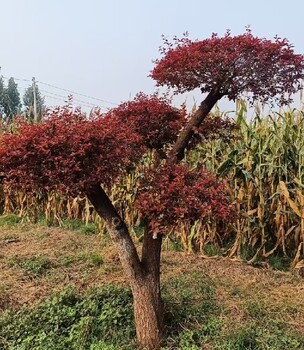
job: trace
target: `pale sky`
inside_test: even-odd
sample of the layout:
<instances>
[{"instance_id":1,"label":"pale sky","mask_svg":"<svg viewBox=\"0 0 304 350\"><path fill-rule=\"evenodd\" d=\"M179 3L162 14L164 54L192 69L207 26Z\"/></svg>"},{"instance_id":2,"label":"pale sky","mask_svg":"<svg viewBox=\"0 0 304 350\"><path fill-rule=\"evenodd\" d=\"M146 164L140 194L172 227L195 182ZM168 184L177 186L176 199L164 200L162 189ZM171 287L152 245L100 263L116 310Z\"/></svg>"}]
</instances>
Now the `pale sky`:
<instances>
[{"instance_id":1,"label":"pale sky","mask_svg":"<svg viewBox=\"0 0 304 350\"><path fill-rule=\"evenodd\" d=\"M155 91L155 82L147 76L153 67L152 60L158 57L158 48L162 43L161 34L171 37L174 35L181 36L183 32L188 31L191 39L202 39L210 37L212 31L223 35L228 28L236 35L244 32L246 26L250 25L255 35L271 39L276 35L287 38L294 44L296 53L304 53L303 19L304 13L304 0L298 0L220 0L214 1L184 0L156 0L152 1L138 0L85 0L0 0L1 29L0 40L1 53L0 58L1 74L6 77L29 80L34 76L38 81L118 104L122 101L133 97L139 90L149 94ZM52 105L62 104L68 92L46 85L38 84L44 95L53 96L47 98L47 104ZM114 106L106 102L91 100L82 96L74 95L77 100L109 107ZM21 95L30 82L17 80ZM178 101L193 99L185 94ZM76 103L88 107L83 102ZM199 103L200 96L195 96Z\"/></svg>"}]
</instances>

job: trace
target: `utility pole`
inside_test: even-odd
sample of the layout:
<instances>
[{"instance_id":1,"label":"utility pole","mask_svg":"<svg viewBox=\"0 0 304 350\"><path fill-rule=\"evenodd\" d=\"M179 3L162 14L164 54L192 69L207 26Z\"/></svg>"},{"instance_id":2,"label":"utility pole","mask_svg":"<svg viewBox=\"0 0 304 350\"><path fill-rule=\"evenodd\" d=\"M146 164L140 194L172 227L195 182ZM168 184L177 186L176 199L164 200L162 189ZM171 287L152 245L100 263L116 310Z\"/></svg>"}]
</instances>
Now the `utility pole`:
<instances>
[{"instance_id":1,"label":"utility pole","mask_svg":"<svg viewBox=\"0 0 304 350\"><path fill-rule=\"evenodd\" d=\"M36 90L36 84L35 77L33 77L32 80L33 84L32 82L33 93L33 97L34 103L33 101L34 107L33 105L34 109L34 122L36 123L38 122L37 107Z\"/></svg>"}]
</instances>

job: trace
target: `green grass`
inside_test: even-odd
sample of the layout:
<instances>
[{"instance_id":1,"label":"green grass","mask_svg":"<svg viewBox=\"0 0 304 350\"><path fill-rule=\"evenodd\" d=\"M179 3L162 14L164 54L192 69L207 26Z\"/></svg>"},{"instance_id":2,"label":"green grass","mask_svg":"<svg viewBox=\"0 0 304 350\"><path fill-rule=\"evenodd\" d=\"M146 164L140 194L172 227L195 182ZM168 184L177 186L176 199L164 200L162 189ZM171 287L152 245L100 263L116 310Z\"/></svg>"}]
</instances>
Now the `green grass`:
<instances>
[{"instance_id":1,"label":"green grass","mask_svg":"<svg viewBox=\"0 0 304 350\"><path fill-rule=\"evenodd\" d=\"M98 231L96 226L95 223L91 223L85 224L80 220L78 219L63 219L60 226L61 226L65 229L78 232L82 234L87 235L96 234ZM49 227L56 226L54 227L58 226L58 222L56 222L52 219L53 220L46 220L44 216L40 215L38 219L38 224Z\"/></svg>"},{"instance_id":2,"label":"green grass","mask_svg":"<svg viewBox=\"0 0 304 350\"><path fill-rule=\"evenodd\" d=\"M292 261L291 259L280 255L272 255L268 258L268 262L271 267L276 270L286 271L290 270L290 266Z\"/></svg>"},{"instance_id":3,"label":"green grass","mask_svg":"<svg viewBox=\"0 0 304 350\"><path fill-rule=\"evenodd\" d=\"M304 339L303 335L292 333L294 332L289 331L287 327L271 321L266 324L261 324L253 322L245 325L244 327L240 328L233 333L227 334L221 341L219 340L215 348L221 350L294 350L304 350Z\"/></svg>"},{"instance_id":4,"label":"green grass","mask_svg":"<svg viewBox=\"0 0 304 350\"><path fill-rule=\"evenodd\" d=\"M201 349L220 350L304 350L304 336L291 325L282 321L282 314L276 313L262 301L243 298L245 302L238 305L244 312L244 318L238 322L235 314L228 312L217 292L214 282L201 271L185 272L169 279L165 284L162 291L165 304L165 313L167 337L162 350L197 350ZM62 292L54 295L33 307L24 307L18 310L8 310L0 315L0 350L136 350L135 330L133 319L132 297L129 288L119 288L111 285L106 287L96 288L81 294L69 288ZM233 294L242 297L237 289Z\"/></svg>"},{"instance_id":5,"label":"green grass","mask_svg":"<svg viewBox=\"0 0 304 350\"><path fill-rule=\"evenodd\" d=\"M22 257L16 256L9 258L7 261L8 266L12 267L16 267L22 269L25 274L35 277L34 276L38 277L39 276L45 275L52 266L52 264L49 258L45 256L41 255L37 255L37 256L26 257Z\"/></svg>"},{"instance_id":6,"label":"green grass","mask_svg":"<svg viewBox=\"0 0 304 350\"><path fill-rule=\"evenodd\" d=\"M33 308L23 308L17 312L13 311L6 311L0 318L1 335L0 340L0 349L23 350L46 350L117 349L130 349L135 335L132 312L132 298L129 290L110 286L103 288L95 289L84 295L81 295L70 289L54 296Z\"/></svg>"},{"instance_id":7,"label":"green grass","mask_svg":"<svg viewBox=\"0 0 304 350\"><path fill-rule=\"evenodd\" d=\"M59 266L66 267L70 266L79 262L79 261L83 261L83 256L75 255L62 255L57 259L57 263Z\"/></svg>"},{"instance_id":8,"label":"green grass","mask_svg":"<svg viewBox=\"0 0 304 350\"><path fill-rule=\"evenodd\" d=\"M74 219L64 219L62 222L63 228L74 231L77 231L83 234L92 234L96 233L96 227L94 223L90 223L86 225L82 223L82 221Z\"/></svg>"},{"instance_id":9,"label":"green grass","mask_svg":"<svg viewBox=\"0 0 304 350\"><path fill-rule=\"evenodd\" d=\"M103 259L100 254L92 252L93 253L88 254L87 256L87 260L91 265L96 266L102 266L104 263Z\"/></svg>"},{"instance_id":10,"label":"green grass","mask_svg":"<svg viewBox=\"0 0 304 350\"><path fill-rule=\"evenodd\" d=\"M67 267L80 262L84 262L88 264L90 266L101 266L105 263L102 257L99 253L95 252L91 252L89 253L81 253L74 255L64 255L59 257L55 265L61 267L59 266Z\"/></svg>"},{"instance_id":11,"label":"green grass","mask_svg":"<svg viewBox=\"0 0 304 350\"><path fill-rule=\"evenodd\" d=\"M79 229L80 233L87 235L92 234L93 234L97 233L97 229L95 224L93 223L89 223L86 225L82 224L80 228Z\"/></svg>"},{"instance_id":12,"label":"green grass","mask_svg":"<svg viewBox=\"0 0 304 350\"><path fill-rule=\"evenodd\" d=\"M11 215L4 215L0 216L0 227L12 227L16 226L21 222L22 218L14 214L9 214Z\"/></svg>"},{"instance_id":13,"label":"green grass","mask_svg":"<svg viewBox=\"0 0 304 350\"><path fill-rule=\"evenodd\" d=\"M209 256L212 256L223 255L223 253L220 249L209 243L204 246L204 253Z\"/></svg>"}]
</instances>

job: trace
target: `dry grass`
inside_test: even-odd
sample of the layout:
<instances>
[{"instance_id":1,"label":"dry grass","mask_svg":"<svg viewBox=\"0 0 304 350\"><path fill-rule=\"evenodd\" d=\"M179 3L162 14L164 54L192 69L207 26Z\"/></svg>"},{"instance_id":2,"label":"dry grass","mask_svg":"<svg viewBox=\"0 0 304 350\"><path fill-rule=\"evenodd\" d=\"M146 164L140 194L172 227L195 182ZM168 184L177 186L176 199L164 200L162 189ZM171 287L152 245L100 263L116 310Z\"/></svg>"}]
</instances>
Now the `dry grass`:
<instances>
[{"instance_id":1,"label":"dry grass","mask_svg":"<svg viewBox=\"0 0 304 350\"><path fill-rule=\"evenodd\" d=\"M95 285L108 283L109 277L113 283L125 283L120 267L117 263L118 258L113 248L98 235L84 235L58 228L52 228L40 226L25 225L17 228L0 228L0 304L17 305L36 302L52 292L64 289L68 285L80 290L86 289ZM30 259L34 256L41 256L50 260L50 267L47 272L41 276L31 276L20 267L11 263L17 260L23 262ZM92 263L90 256L99 254L105 263L101 265Z\"/></svg>"},{"instance_id":2,"label":"dry grass","mask_svg":"<svg viewBox=\"0 0 304 350\"><path fill-rule=\"evenodd\" d=\"M100 235L85 235L59 228L52 228L41 226L23 225L18 227L0 228L0 308L17 307L23 304L33 304L54 292L63 289L67 286L72 286L81 291L85 290L93 286L105 284L127 284L122 271L115 248L111 244L106 236ZM192 271L206 275L215 288L217 302L224 308L227 319L225 323L229 328L229 319L233 318L234 327L251 317L262 317L266 313L291 325L303 333L304 306L303 302L304 284L300 278L288 272L280 272L265 268L255 268L239 261L226 258L207 258L179 252L165 251L162 257L162 278L163 282L176 278ZM15 261L29 261L34 256L42 256L50 261L50 266L44 275L31 275L20 266L11 263ZM98 264L92 260L91 255L102 257L103 263Z\"/></svg>"},{"instance_id":3,"label":"dry grass","mask_svg":"<svg viewBox=\"0 0 304 350\"><path fill-rule=\"evenodd\" d=\"M260 312L261 318L266 314L276 319L289 324L304 334L304 306L303 301L304 285L303 280L289 272L274 271L268 268L256 268L236 259L222 258L209 258L174 252L165 252L163 255L163 270L164 272L163 279L168 280L177 276L185 274L192 270L197 272L198 271L207 276L214 286L216 291L216 299L225 310L227 319L225 324L235 329L237 323L241 325L252 316L256 318Z\"/></svg>"}]
</instances>

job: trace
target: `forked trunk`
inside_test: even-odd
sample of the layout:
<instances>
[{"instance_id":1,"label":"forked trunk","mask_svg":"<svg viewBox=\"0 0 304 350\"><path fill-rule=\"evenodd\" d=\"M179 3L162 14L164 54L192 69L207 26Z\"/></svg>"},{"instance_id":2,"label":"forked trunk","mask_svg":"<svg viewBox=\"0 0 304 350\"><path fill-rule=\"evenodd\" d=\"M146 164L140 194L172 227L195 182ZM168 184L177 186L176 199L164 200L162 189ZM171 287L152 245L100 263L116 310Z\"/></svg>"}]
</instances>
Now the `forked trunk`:
<instances>
[{"instance_id":1,"label":"forked trunk","mask_svg":"<svg viewBox=\"0 0 304 350\"><path fill-rule=\"evenodd\" d=\"M111 238L117 247L119 253L122 266L129 279L132 291L134 302L134 315L138 344L140 349L157 350L161 347L161 343L163 338L163 304L160 292L160 259L162 236L153 237L151 232L146 232L144 236L143 248L141 262L133 242L126 226L103 189L98 184L87 191L87 195L98 214L104 219Z\"/></svg>"}]
</instances>

